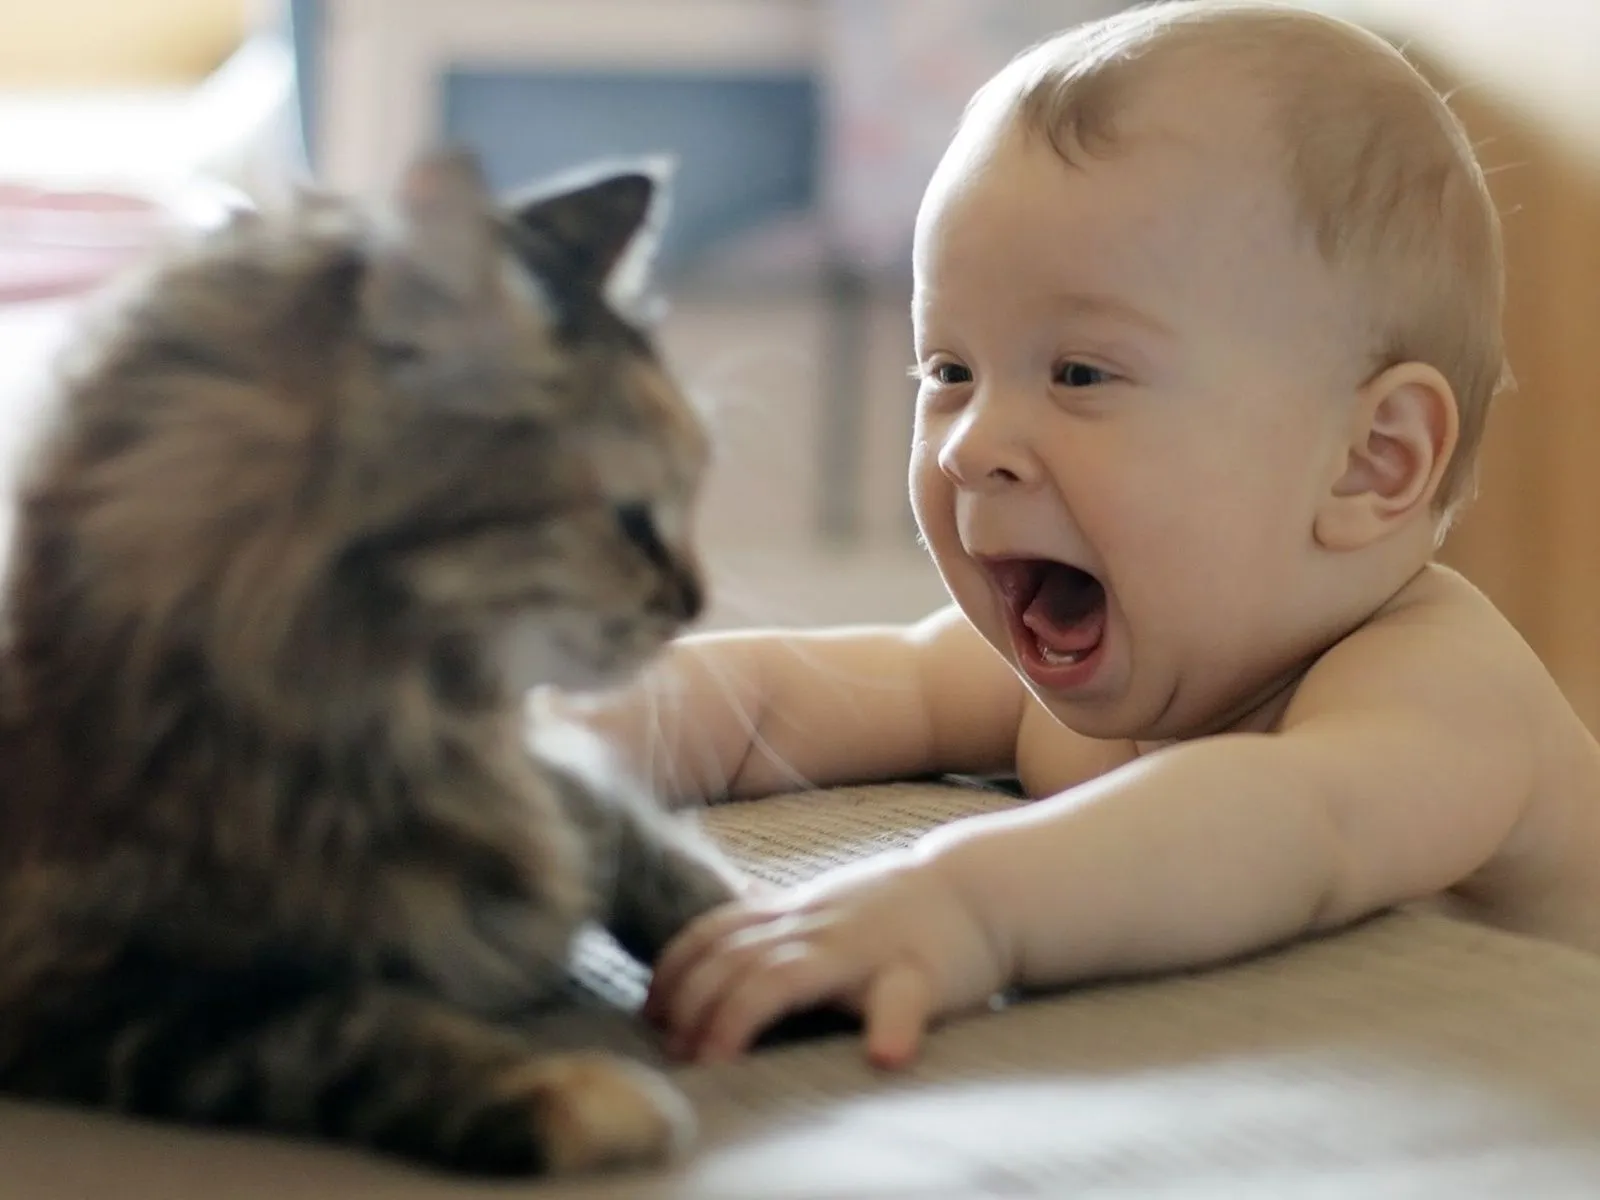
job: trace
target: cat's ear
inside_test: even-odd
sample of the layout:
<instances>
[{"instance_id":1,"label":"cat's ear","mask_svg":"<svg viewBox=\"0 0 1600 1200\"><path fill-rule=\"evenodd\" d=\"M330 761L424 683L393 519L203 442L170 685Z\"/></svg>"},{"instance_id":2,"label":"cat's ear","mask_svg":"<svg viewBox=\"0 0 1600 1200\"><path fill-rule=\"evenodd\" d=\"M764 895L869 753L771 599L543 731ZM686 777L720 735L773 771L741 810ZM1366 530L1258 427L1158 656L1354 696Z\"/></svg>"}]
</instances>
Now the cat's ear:
<instances>
[{"instance_id":1,"label":"cat's ear","mask_svg":"<svg viewBox=\"0 0 1600 1200\"><path fill-rule=\"evenodd\" d=\"M495 205L476 159L470 152L453 148L428 152L409 165L396 187L391 206L390 223L373 250L362 289L364 319L377 337L398 347L415 347L439 321L487 321L496 308L495 276L501 251Z\"/></svg>"},{"instance_id":2,"label":"cat's ear","mask_svg":"<svg viewBox=\"0 0 1600 1200\"><path fill-rule=\"evenodd\" d=\"M476 156L463 148L450 147L425 153L410 164L400 179L392 205L398 225L398 241L392 249L402 264L455 301L467 303L483 298L491 289L497 258L497 238L493 217L495 203Z\"/></svg>"},{"instance_id":3,"label":"cat's ear","mask_svg":"<svg viewBox=\"0 0 1600 1200\"><path fill-rule=\"evenodd\" d=\"M621 164L600 165L550 181L510 198L509 209L540 269L558 276L555 282L628 299L642 291L658 246L672 167L671 159L656 158Z\"/></svg>"}]
</instances>

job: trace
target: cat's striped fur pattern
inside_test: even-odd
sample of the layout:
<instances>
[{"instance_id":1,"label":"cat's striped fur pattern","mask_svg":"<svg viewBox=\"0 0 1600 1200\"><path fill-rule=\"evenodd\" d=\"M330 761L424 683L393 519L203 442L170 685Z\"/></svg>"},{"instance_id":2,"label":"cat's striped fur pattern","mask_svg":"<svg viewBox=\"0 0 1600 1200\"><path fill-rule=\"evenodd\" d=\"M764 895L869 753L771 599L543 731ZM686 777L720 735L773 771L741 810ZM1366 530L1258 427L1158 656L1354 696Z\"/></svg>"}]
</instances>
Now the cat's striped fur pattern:
<instances>
[{"instance_id":1,"label":"cat's striped fur pattern","mask_svg":"<svg viewBox=\"0 0 1600 1200\"><path fill-rule=\"evenodd\" d=\"M557 1055L540 1050L537 1011L563 981L575 929L599 918L645 961L686 921L729 895L726 870L648 802L602 772L579 774L533 759L500 661L514 641L555 681L599 680L632 671L700 608L700 575L684 532L706 455L702 429L641 330L614 309L606 284L651 212L654 178L619 170L495 205L471 156L447 150L418 159L381 218L322 197L279 217L247 215L170 258L130 292L63 382L59 406L24 479L6 583L0 764L0 1086L15 1092L162 1117L344 1139L442 1165L483 1172L536 1172L659 1159L688 1133L685 1105L661 1076L602 1053Z\"/></svg>"}]
</instances>

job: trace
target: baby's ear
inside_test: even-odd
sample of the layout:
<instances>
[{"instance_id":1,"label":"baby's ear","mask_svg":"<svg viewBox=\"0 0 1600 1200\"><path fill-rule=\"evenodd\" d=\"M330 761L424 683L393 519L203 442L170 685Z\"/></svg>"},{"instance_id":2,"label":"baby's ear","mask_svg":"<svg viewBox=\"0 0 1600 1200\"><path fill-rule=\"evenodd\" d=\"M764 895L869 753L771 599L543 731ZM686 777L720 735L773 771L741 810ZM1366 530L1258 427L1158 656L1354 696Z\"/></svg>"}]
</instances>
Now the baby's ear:
<instances>
[{"instance_id":1,"label":"baby's ear","mask_svg":"<svg viewBox=\"0 0 1600 1200\"><path fill-rule=\"evenodd\" d=\"M1343 469L1319 507L1314 530L1317 543L1331 550L1355 550L1376 542L1416 518L1435 520L1438 489L1458 443L1459 413L1452 387L1437 369L1424 363L1408 362L1386 368L1359 390L1352 409Z\"/></svg>"},{"instance_id":2,"label":"baby's ear","mask_svg":"<svg viewBox=\"0 0 1600 1200\"><path fill-rule=\"evenodd\" d=\"M405 170L392 199L392 230L374 253L365 296L368 317L378 328L401 325L445 305L462 314L486 309L493 303L498 250L493 199L475 156L462 148L446 148L421 155Z\"/></svg>"},{"instance_id":3,"label":"baby's ear","mask_svg":"<svg viewBox=\"0 0 1600 1200\"><path fill-rule=\"evenodd\" d=\"M672 169L670 160L664 158L590 167L581 173L567 175L510 198L509 206L534 266L560 288L572 287L595 294L609 293L615 299L629 301L642 291L656 252L665 212L665 196Z\"/></svg>"}]
</instances>

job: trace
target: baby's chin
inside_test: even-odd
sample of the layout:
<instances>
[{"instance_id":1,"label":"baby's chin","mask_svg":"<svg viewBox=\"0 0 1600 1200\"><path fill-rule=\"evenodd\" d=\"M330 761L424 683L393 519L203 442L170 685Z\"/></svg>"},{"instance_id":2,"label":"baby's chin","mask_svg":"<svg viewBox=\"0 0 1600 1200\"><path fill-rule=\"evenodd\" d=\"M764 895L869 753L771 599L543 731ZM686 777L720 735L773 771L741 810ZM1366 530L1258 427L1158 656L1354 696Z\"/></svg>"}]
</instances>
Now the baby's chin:
<instances>
[{"instance_id":1,"label":"baby's chin","mask_svg":"<svg viewBox=\"0 0 1600 1200\"><path fill-rule=\"evenodd\" d=\"M1042 707L1046 709L1057 722L1077 734L1097 741L1124 742L1159 740L1151 736L1151 722L1146 715L1130 711L1131 706L1125 702L1062 697L1024 679L1025 685Z\"/></svg>"},{"instance_id":2,"label":"baby's chin","mask_svg":"<svg viewBox=\"0 0 1600 1200\"><path fill-rule=\"evenodd\" d=\"M1056 695L1029 683L1029 690L1057 721L1079 735L1101 741L1132 742L1144 749L1230 733L1269 732L1276 728L1301 676L1296 674L1275 679L1264 687L1242 694L1235 690L1211 691L1197 685L1193 674L1185 681L1177 676L1166 679L1134 678L1117 695L1089 699Z\"/></svg>"},{"instance_id":3,"label":"baby's chin","mask_svg":"<svg viewBox=\"0 0 1600 1200\"><path fill-rule=\"evenodd\" d=\"M1060 724L1080 736L1103 742L1150 744L1184 739L1202 715L1191 711L1188 697L1175 677L1160 677L1148 671L1136 675L1118 660L1107 664L1105 674L1095 687L1066 694L1029 679L1010 653L1006 657L1033 698Z\"/></svg>"}]
</instances>

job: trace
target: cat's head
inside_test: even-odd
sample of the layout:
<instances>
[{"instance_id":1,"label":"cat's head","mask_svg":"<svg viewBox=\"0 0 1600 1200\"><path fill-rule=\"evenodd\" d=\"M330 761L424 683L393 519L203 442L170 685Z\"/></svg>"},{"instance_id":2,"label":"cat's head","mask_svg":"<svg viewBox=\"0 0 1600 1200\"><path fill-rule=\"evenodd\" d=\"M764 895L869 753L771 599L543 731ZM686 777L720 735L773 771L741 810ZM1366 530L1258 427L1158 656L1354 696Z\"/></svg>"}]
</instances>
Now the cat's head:
<instances>
[{"instance_id":1,"label":"cat's head","mask_svg":"<svg viewBox=\"0 0 1600 1200\"><path fill-rule=\"evenodd\" d=\"M232 674L338 671L339 656L396 656L443 641L517 651L522 682L596 683L633 669L700 611L703 585L690 540L691 512L708 454L703 428L629 307L661 180L649 169L599 170L497 203L470 154L451 149L424 155L408 169L379 219L337 200L306 198L291 215L241 217L142 284L73 386L24 497L15 583L60 617L107 624L157 654L172 640L199 641L214 667Z\"/></svg>"}]
</instances>

